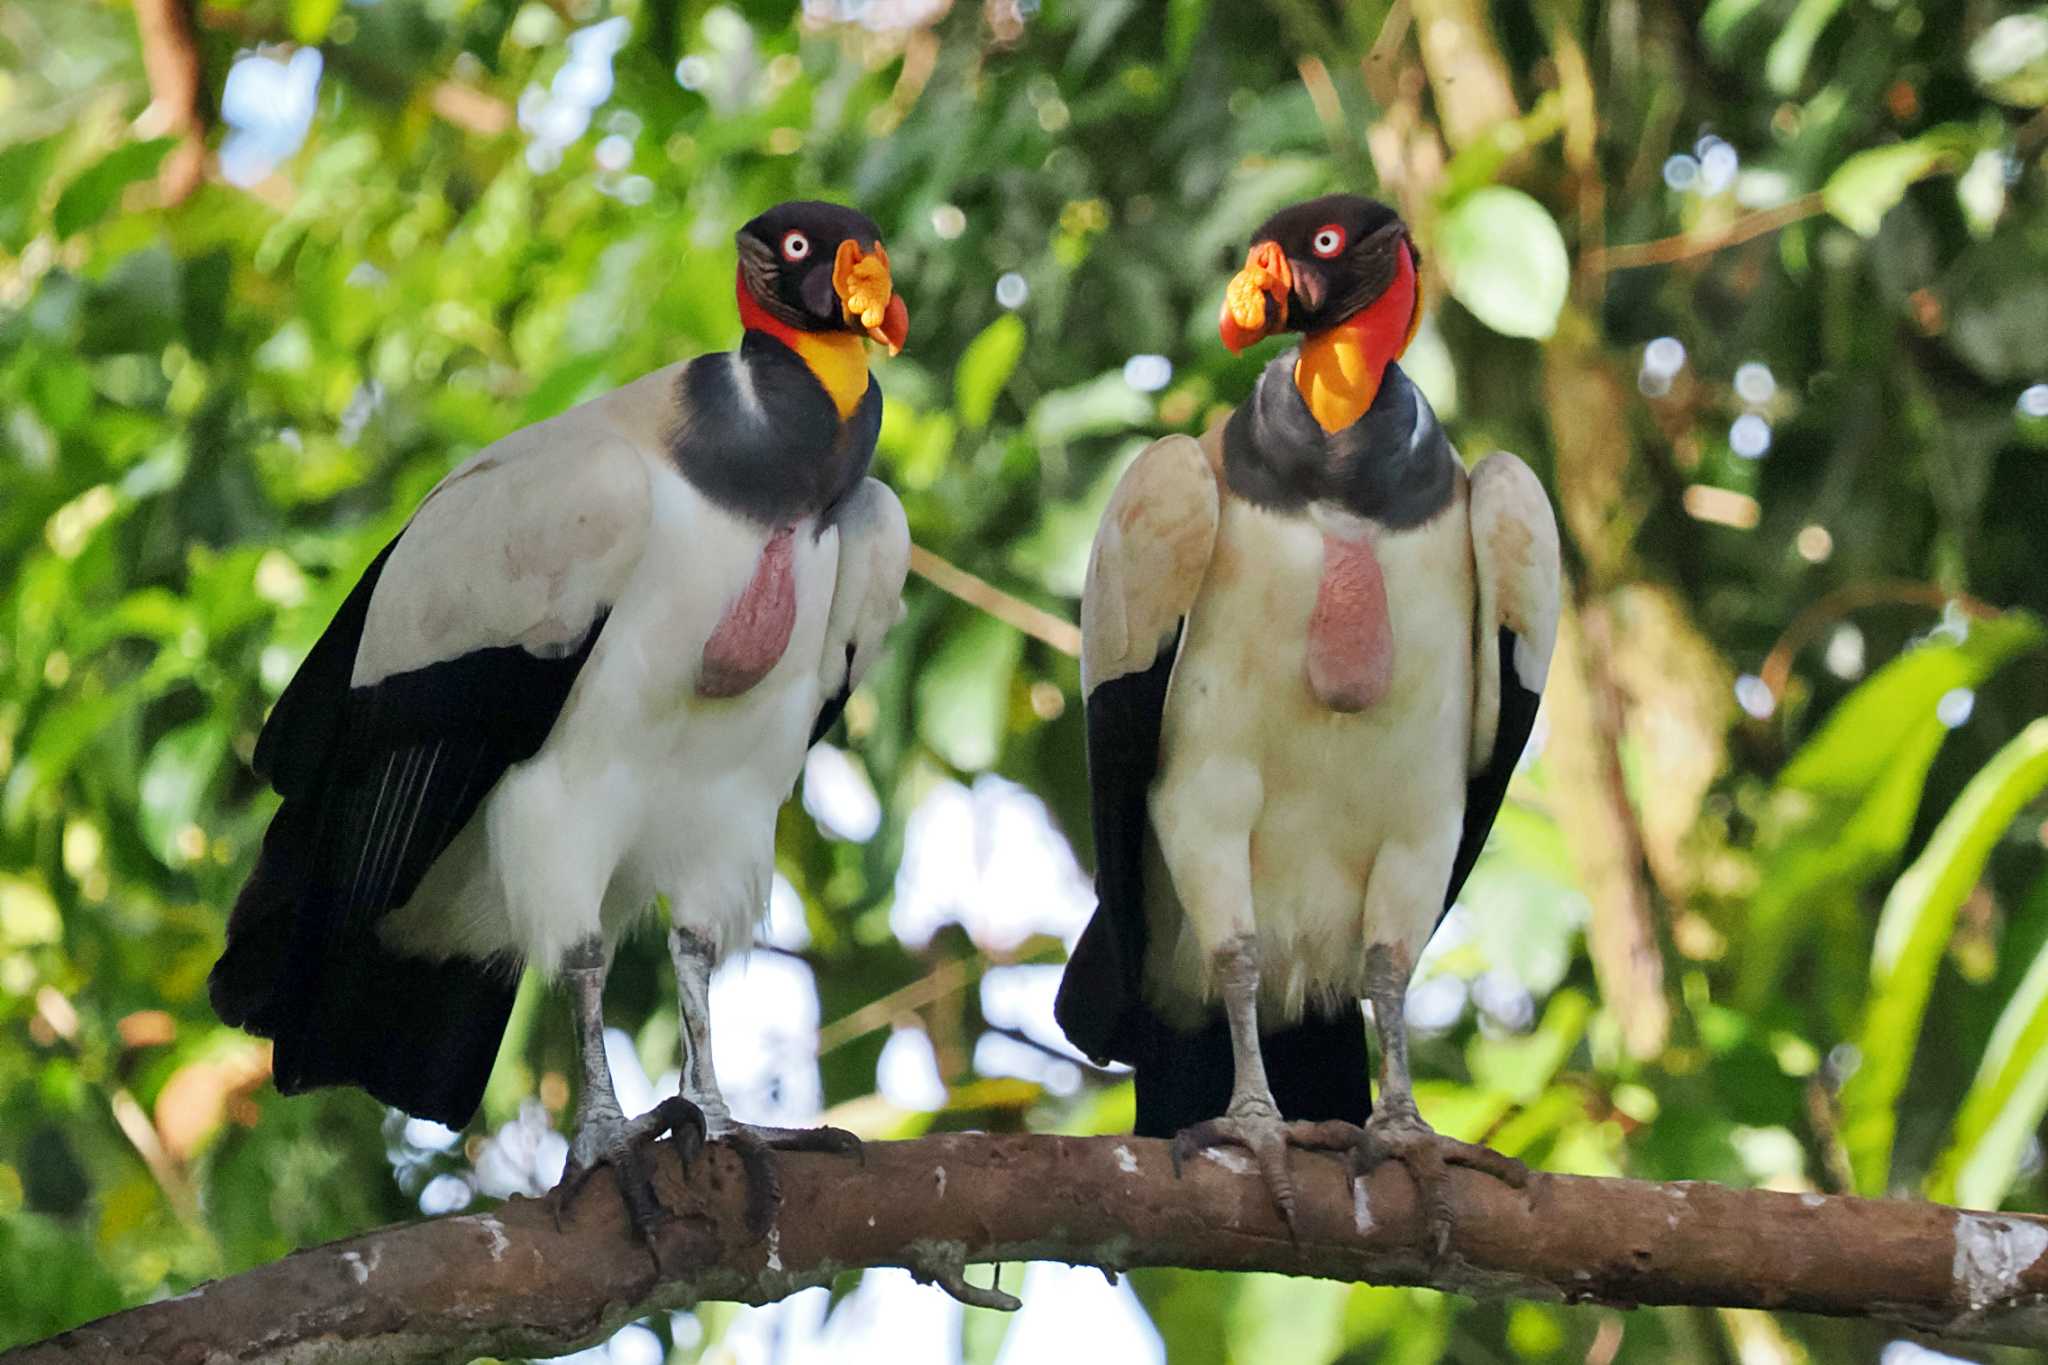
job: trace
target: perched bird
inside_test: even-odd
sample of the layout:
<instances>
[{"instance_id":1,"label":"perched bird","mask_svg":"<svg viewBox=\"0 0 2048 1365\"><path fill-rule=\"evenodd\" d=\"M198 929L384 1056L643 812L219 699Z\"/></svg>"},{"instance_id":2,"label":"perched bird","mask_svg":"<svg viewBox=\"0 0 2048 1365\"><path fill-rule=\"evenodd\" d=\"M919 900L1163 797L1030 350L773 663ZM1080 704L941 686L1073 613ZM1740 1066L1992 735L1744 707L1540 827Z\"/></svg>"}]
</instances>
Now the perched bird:
<instances>
[{"instance_id":1,"label":"perched bird","mask_svg":"<svg viewBox=\"0 0 2048 1365\"><path fill-rule=\"evenodd\" d=\"M1396 364L1419 323L1418 255L1399 216L1368 198L1339 194L1286 208L1262 226L1227 292L1219 329L1234 352L1282 330L1305 337L1264 367L1251 399L1200 440L1172 435L1148 446L1119 481L1096 536L1082 605L1082 671L1100 903L1062 979L1057 1017L1086 1054L1134 1066L1139 1134L1176 1137L1175 1157L1225 1141L1251 1150L1281 1211L1293 1218L1287 1145L1350 1150L1360 1169L1400 1157L1424 1189L1440 1251L1449 1235L1447 1161L1520 1179L1520 1163L1434 1134L1412 1099L1402 1004L1416 959L1474 864L1532 728L1556 631L1560 567L1556 525L1541 483L1517 457L1499 452L1466 473L1422 395ZM1371 1101L1360 998L1370 1001L1384 1061L1378 1107Z\"/></svg>"},{"instance_id":2,"label":"perched bird","mask_svg":"<svg viewBox=\"0 0 2048 1365\"><path fill-rule=\"evenodd\" d=\"M659 1217L641 1147L649 1137L733 1138L760 1170L769 1146L849 1146L850 1134L756 1128L733 1120L712 1071L707 994L713 967L748 940L772 885L775 821L811 745L837 717L899 615L910 544L901 504L869 470L883 399L868 373L864 337L900 351L909 323L874 222L840 205L794 201L761 214L738 232L739 349L679 363L490 445L444 478L368 568L277 703L255 746L254 767L284 798L233 913L209 991L222 1020L274 1039L274 1076L283 1093L349 1083L406 1112L461 1127L477 1109L525 964L568 983L578 1023L583 1087L559 1208L597 1165L610 1164L643 1237ZM629 1122L616 1099L603 1045L602 989L615 945L664 896L681 1007L682 1101Z\"/></svg>"}]
</instances>

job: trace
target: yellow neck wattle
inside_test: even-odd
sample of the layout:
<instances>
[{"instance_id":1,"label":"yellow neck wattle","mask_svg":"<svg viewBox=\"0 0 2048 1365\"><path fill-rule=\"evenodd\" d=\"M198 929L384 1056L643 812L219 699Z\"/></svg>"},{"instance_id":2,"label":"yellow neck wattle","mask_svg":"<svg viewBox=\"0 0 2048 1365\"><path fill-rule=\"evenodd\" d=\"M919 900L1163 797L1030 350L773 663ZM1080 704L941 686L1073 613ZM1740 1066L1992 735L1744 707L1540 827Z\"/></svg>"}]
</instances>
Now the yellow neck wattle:
<instances>
[{"instance_id":1,"label":"yellow neck wattle","mask_svg":"<svg viewBox=\"0 0 2048 1365\"><path fill-rule=\"evenodd\" d=\"M791 344L812 371L833 401L842 419L848 417L856 410L868 388L869 374L862 336L847 332L794 332Z\"/></svg>"},{"instance_id":2,"label":"yellow neck wattle","mask_svg":"<svg viewBox=\"0 0 2048 1365\"><path fill-rule=\"evenodd\" d=\"M1295 369L1295 383L1316 421L1327 432L1335 433L1351 426L1370 408L1380 386L1386 361L1373 356L1367 332L1352 320L1304 338Z\"/></svg>"}]
</instances>

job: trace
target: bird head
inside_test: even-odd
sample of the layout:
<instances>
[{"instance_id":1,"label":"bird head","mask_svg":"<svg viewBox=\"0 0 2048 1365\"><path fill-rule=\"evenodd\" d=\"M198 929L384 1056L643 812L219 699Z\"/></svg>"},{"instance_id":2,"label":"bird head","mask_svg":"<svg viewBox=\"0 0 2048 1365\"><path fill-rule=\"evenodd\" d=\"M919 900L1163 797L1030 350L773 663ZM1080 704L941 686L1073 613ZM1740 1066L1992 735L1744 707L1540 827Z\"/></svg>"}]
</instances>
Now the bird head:
<instances>
[{"instance_id":1,"label":"bird head","mask_svg":"<svg viewBox=\"0 0 2048 1365\"><path fill-rule=\"evenodd\" d=\"M899 354L908 335L908 308L893 289L888 257L872 219L843 206L815 200L782 203L751 220L737 233L738 259L737 293L742 323L750 329L865 335Z\"/></svg>"},{"instance_id":2,"label":"bird head","mask_svg":"<svg viewBox=\"0 0 2048 1365\"><path fill-rule=\"evenodd\" d=\"M1412 337L1421 315L1416 271L1421 259L1402 220L1389 206L1362 196L1338 193L1291 206L1273 215L1254 233L1246 261L1227 288L1218 327L1225 345L1236 353L1277 332L1321 333L1354 320L1375 332L1385 332L1383 348L1397 357Z\"/></svg>"}]
</instances>

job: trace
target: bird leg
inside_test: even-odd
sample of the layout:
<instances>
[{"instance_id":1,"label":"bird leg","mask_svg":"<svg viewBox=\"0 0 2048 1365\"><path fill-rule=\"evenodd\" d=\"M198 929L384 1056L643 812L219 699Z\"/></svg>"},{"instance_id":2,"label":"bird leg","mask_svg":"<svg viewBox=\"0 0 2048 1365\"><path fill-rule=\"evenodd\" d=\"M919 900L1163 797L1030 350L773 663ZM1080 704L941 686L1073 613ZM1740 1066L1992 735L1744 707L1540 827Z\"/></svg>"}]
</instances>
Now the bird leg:
<instances>
[{"instance_id":1,"label":"bird leg","mask_svg":"<svg viewBox=\"0 0 2048 1365\"><path fill-rule=\"evenodd\" d=\"M1491 1175L1518 1189L1526 1185L1529 1172L1523 1163L1491 1149L1440 1136L1421 1117L1414 1098L1407 1053L1405 997L1412 964L1400 946L1385 943L1372 945L1367 953L1365 979L1382 1055L1381 1089L1355 1154L1354 1174L1364 1175L1389 1158L1401 1161L1415 1180L1430 1234L1433 1260L1440 1260L1448 1252L1455 1219L1450 1196L1449 1166L1462 1166Z\"/></svg>"},{"instance_id":2,"label":"bird leg","mask_svg":"<svg viewBox=\"0 0 2048 1365\"><path fill-rule=\"evenodd\" d=\"M861 1143L854 1134L834 1127L788 1128L748 1124L734 1120L717 1083L710 1042L709 984L716 957L713 942L691 929L671 928L669 944L678 984L679 1009L684 1056L681 1084L682 1096L703 1116L706 1138L730 1141L744 1163L750 1181L746 1224L756 1236L764 1236L781 1198L779 1178L770 1155L775 1150L824 1152L861 1157Z\"/></svg>"},{"instance_id":3,"label":"bird leg","mask_svg":"<svg viewBox=\"0 0 2048 1365\"><path fill-rule=\"evenodd\" d=\"M617 1100L605 1051L602 997L607 957L602 940L594 936L575 945L565 957L563 974L570 987L577 1017L582 1079L576 1129L564 1175L551 1196L558 1229L569 1204L599 1166L610 1166L633 1228L661 1268L655 1233L668 1216L655 1191L645 1147L666 1132L674 1132L686 1167L703 1145L705 1120L686 1099L669 1100L637 1118L626 1119Z\"/></svg>"},{"instance_id":4,"label":"bird leg","mask_svg":"<svg viewBox=\"0 0 2048 1365\"><path fill-rule=\"evenodd\" d=\"M1289 1123L1283 1119L1270 1088L1261 1050L1257 1017L1259 963L1255 940L1248 933L1228 939L1212 955L1214 974L1223 1000L1232 1042L1234 1079L1231 1099L1223 1116L1191 1125L1175 1136L1171 1154L1177 1176L1184 1158L1200 1150L1228 1144L1244 1147L1252 1154L1277 1208L1293 1232L1296 1195L1287 1152L1289 1145L1314 1150L1345 1150L1356 1146L1358 1129L1341 1123Z\"/></svg>"}]
</instances>

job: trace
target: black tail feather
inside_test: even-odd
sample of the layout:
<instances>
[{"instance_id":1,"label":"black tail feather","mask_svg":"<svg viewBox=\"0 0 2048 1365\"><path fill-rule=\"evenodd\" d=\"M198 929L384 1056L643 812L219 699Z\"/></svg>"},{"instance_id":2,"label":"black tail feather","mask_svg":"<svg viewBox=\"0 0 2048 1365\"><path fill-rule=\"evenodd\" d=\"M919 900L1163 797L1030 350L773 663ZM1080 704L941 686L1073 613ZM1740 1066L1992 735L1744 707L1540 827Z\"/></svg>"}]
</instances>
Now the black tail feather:
<instances>
[{"instance_id":1,"label":"black tail feather","mask_svg":"<svg viewBox=\"0 0 2048 1365\"><path fill-rule=\"evenodd\" d=\"M317 987L294 1018L278 1034L273 1066L277 1088L286 1095L330 1085L355 1085L397 1109L460 1129L477 1112L517 993L517 970L511 963L460 958L436 961L395 953L366 932L328 959Z\"/></svg>"},{"instance_id":2,"label":"black tail feather","mask_svg":"<svg viewBox=\"0 0 2048 1365\"><path fill-rule=\"evenodd\" d=\"M276 1041L272 1067L279 1091L290 1094L328 1085L353 1084L406 1113L461 1127L472 1117L482 1097L517 992L517 964L461 958L436 961L400 954L380 941L373 921L345 927L338 941L313 943L318 927L335 917L314 913L309 903L323 894L310 870L317 867L318 802L287 799L274 818L255 869L230 918L226 948L209 977L210 1000L223 1021Z\"/></svg>"},{"instance_id":3,"label":"black tail feather","mask_svg":"<svg viewBox=\"0 0 2048 1365\"><path fill-rule=\"evenodd\" d=\"M1270 1086L1284 1119L1310 1121L1339 1120L1363 1124L1370 1112L1369 1066L1363 1017L1354 1005L1333 1016L1311 1013L1299 1023L1261 1036L1261 1049ZM1156 1034L1147 1050L1154 1060L1136 1066L1136 1135L1167 1138L1193 1123L1220 1116L1228 1106L1235 1072L1227 1019L1218 1011L1201 1030L1182 1032L1155 1021Z\"/></svg>"}]
</instances>

